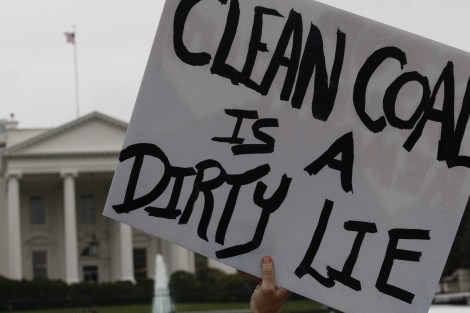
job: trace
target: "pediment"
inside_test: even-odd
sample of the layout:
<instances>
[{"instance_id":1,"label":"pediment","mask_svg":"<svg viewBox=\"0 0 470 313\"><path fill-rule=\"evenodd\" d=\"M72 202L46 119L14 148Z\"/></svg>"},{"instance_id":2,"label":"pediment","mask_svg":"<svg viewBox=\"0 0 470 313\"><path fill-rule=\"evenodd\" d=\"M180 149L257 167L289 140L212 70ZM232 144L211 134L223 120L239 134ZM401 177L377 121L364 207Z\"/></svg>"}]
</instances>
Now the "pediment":
<instances>
[{"instance_id":1,"label":"pediment","mask_svg":"<svg viewBox=\"0 0 470 313\"><path fill-rule=\"evenodd\" d=\"M122 148L127 128L127 123L122 122L113 118L97 112L94 112L58 127L47 131L26 141L17 144L5 150L3 155L10 156L27 156L58 155L94 154L109 153L118 153Z\"/></svg>"}]
</instances>

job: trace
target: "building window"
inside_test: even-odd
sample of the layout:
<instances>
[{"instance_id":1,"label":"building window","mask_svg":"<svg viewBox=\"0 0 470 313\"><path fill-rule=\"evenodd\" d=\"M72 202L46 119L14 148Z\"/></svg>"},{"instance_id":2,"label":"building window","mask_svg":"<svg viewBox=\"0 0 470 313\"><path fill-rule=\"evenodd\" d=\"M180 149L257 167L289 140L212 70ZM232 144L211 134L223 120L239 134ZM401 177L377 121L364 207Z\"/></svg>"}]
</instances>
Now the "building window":
<instances>
[{"instance_id":1,"label":"building window","mask_svg":"<svg viewBox=\"0 0 470 313\"><path fill-rule=\"evenodd\" d=\"M80 222L83 224L94 224L95 222L95 199L94 195L82 195L80 201Z\"/></svg>"},{"instance_id":2,"label":"building window","mask_svg":"<svg viewBox=\"0 0 470 313\"><path fill-rule=\"evenodd\" d=\"M40 196L34 196L30 198L30 224L33 225L45 225L46 223L46 205L44 197Z\"/></svg>"},{"instance_id":3,"label":"building window","mask_svg":"<svg viewBox=\"0 0 470 313\"><path fill-rule=\"evenodd\" d=\"M98 281L98 266L83 266L83 280L86 282L92 282L97 283Z\"/></svg>"},{"instance_id":4,"label":"building window","mask_svg":"<svg viewBox=\"0 0 470 313\"><path fill-rule=\"evenodd\" d=\"M133 254L134 272L134 276L136 280L140 280L148 278L147 277L147 252L145 248L135 248L137 249L133 249Z\"/></svg>"},{"instance_id":5,"label":"building window","mask_svg":"<svg viewBox=\"0 0 470 313\"><path fill-rule=\"evenodd\" d=\"M46 279L47 277L47 252L45 251L33 251L32 254L33 275L33 279Z\"/></svg>"},{"instance_id":6,"label":"building window","mask_svg":"<svg viewBox=\"0 0 470 313\"><path fill-rule=\"evenodd\" d=\"M208 261L207 257L204 256L199 254L195 253L195 266L196 272L203 270L208 268Z\"/></svg>"}]
</instances>

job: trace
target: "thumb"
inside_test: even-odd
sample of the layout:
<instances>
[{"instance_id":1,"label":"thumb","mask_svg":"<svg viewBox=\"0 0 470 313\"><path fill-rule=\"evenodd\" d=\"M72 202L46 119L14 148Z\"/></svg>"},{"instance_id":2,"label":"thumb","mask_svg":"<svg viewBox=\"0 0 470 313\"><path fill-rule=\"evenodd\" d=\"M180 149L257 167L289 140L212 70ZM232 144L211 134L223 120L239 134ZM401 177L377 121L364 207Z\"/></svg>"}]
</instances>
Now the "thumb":
<instances>
[{"instance_id":1,"label":"thumb","mask_svg":"<svg viewBox=\"0 0 470 313\"><path fill-rule=\"evenodd\" d=\"M269 256L264 256L262 259L261 272L262 270L262 281L261 283L264 287L269 288L276 288L276 285L274 273L274 264L272 258Z\"/></svg>"}]
</instances>

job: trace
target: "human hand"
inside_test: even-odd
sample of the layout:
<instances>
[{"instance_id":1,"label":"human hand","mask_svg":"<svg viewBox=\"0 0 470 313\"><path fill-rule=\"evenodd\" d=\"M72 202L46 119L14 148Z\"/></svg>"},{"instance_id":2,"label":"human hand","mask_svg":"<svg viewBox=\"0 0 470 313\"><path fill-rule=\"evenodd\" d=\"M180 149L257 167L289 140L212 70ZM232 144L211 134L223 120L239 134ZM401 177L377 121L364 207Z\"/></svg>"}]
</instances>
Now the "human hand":
<instances>
[{"instance_id":1,"label":"human hand","mask_svg":"<svg viewBox=\"0 0 470 313\"><path fill-rule=\"evenodd\" d=\"M274 269L274 264L272 258L269 256L263 256L261 266L262 274L262 278L261 283L257 286L252 295L250 303L250 308L252 313L279 313L282 306L290 296L291 292L285 289L277 287L275 280Z\"/></svg>"}]
</instances>

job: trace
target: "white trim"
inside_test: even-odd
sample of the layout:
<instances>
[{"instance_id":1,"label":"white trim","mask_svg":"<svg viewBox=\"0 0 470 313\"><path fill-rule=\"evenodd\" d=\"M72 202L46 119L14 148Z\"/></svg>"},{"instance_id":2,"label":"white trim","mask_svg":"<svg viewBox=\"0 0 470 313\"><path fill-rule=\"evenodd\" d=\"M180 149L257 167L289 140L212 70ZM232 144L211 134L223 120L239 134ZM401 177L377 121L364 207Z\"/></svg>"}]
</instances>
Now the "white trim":
<instances>
[{"instance_id":1,"label":"white trim","mask_svg":"<svg viewBox=\"0 0 470 313\"><path fill-rule=\"evenodd\" d=\"M71 176L73 178L77 178L78 176L78 171L75 169L65 169L67 170L62 170L60 173L61 178L65 178L69 176Z\"/></svg>"},{"instance_id":2,"label":"white trim","mask_svg":"<svg viewBox=\"0 0 470 313\"><path fill-rule=\"evenodd\" d=\"M9 180L9 179L14 177L18 179L21 179L23 175L23 172L18 170L12 170L8 171L5 175L6 179Z\"/></svg>"},{"instance_id":3,"label":"white trim","mask_svg":"<svg viewBox=\"0 0 470 313\"><path fill-rule=\"evenodd\" d=\"M53 128L38 135L7 148L3 150L2 155L6 157L11 156L18 156L22 155L21 150L22 150L35 144L45 141L62 133L70 129L75 128L89 121L96 119L117 127L125 131L127 130L128 124L124 122L103 114L98 112L93 112L91 113L79 118L55 128Z\"/></svg>"}]
</instances>

